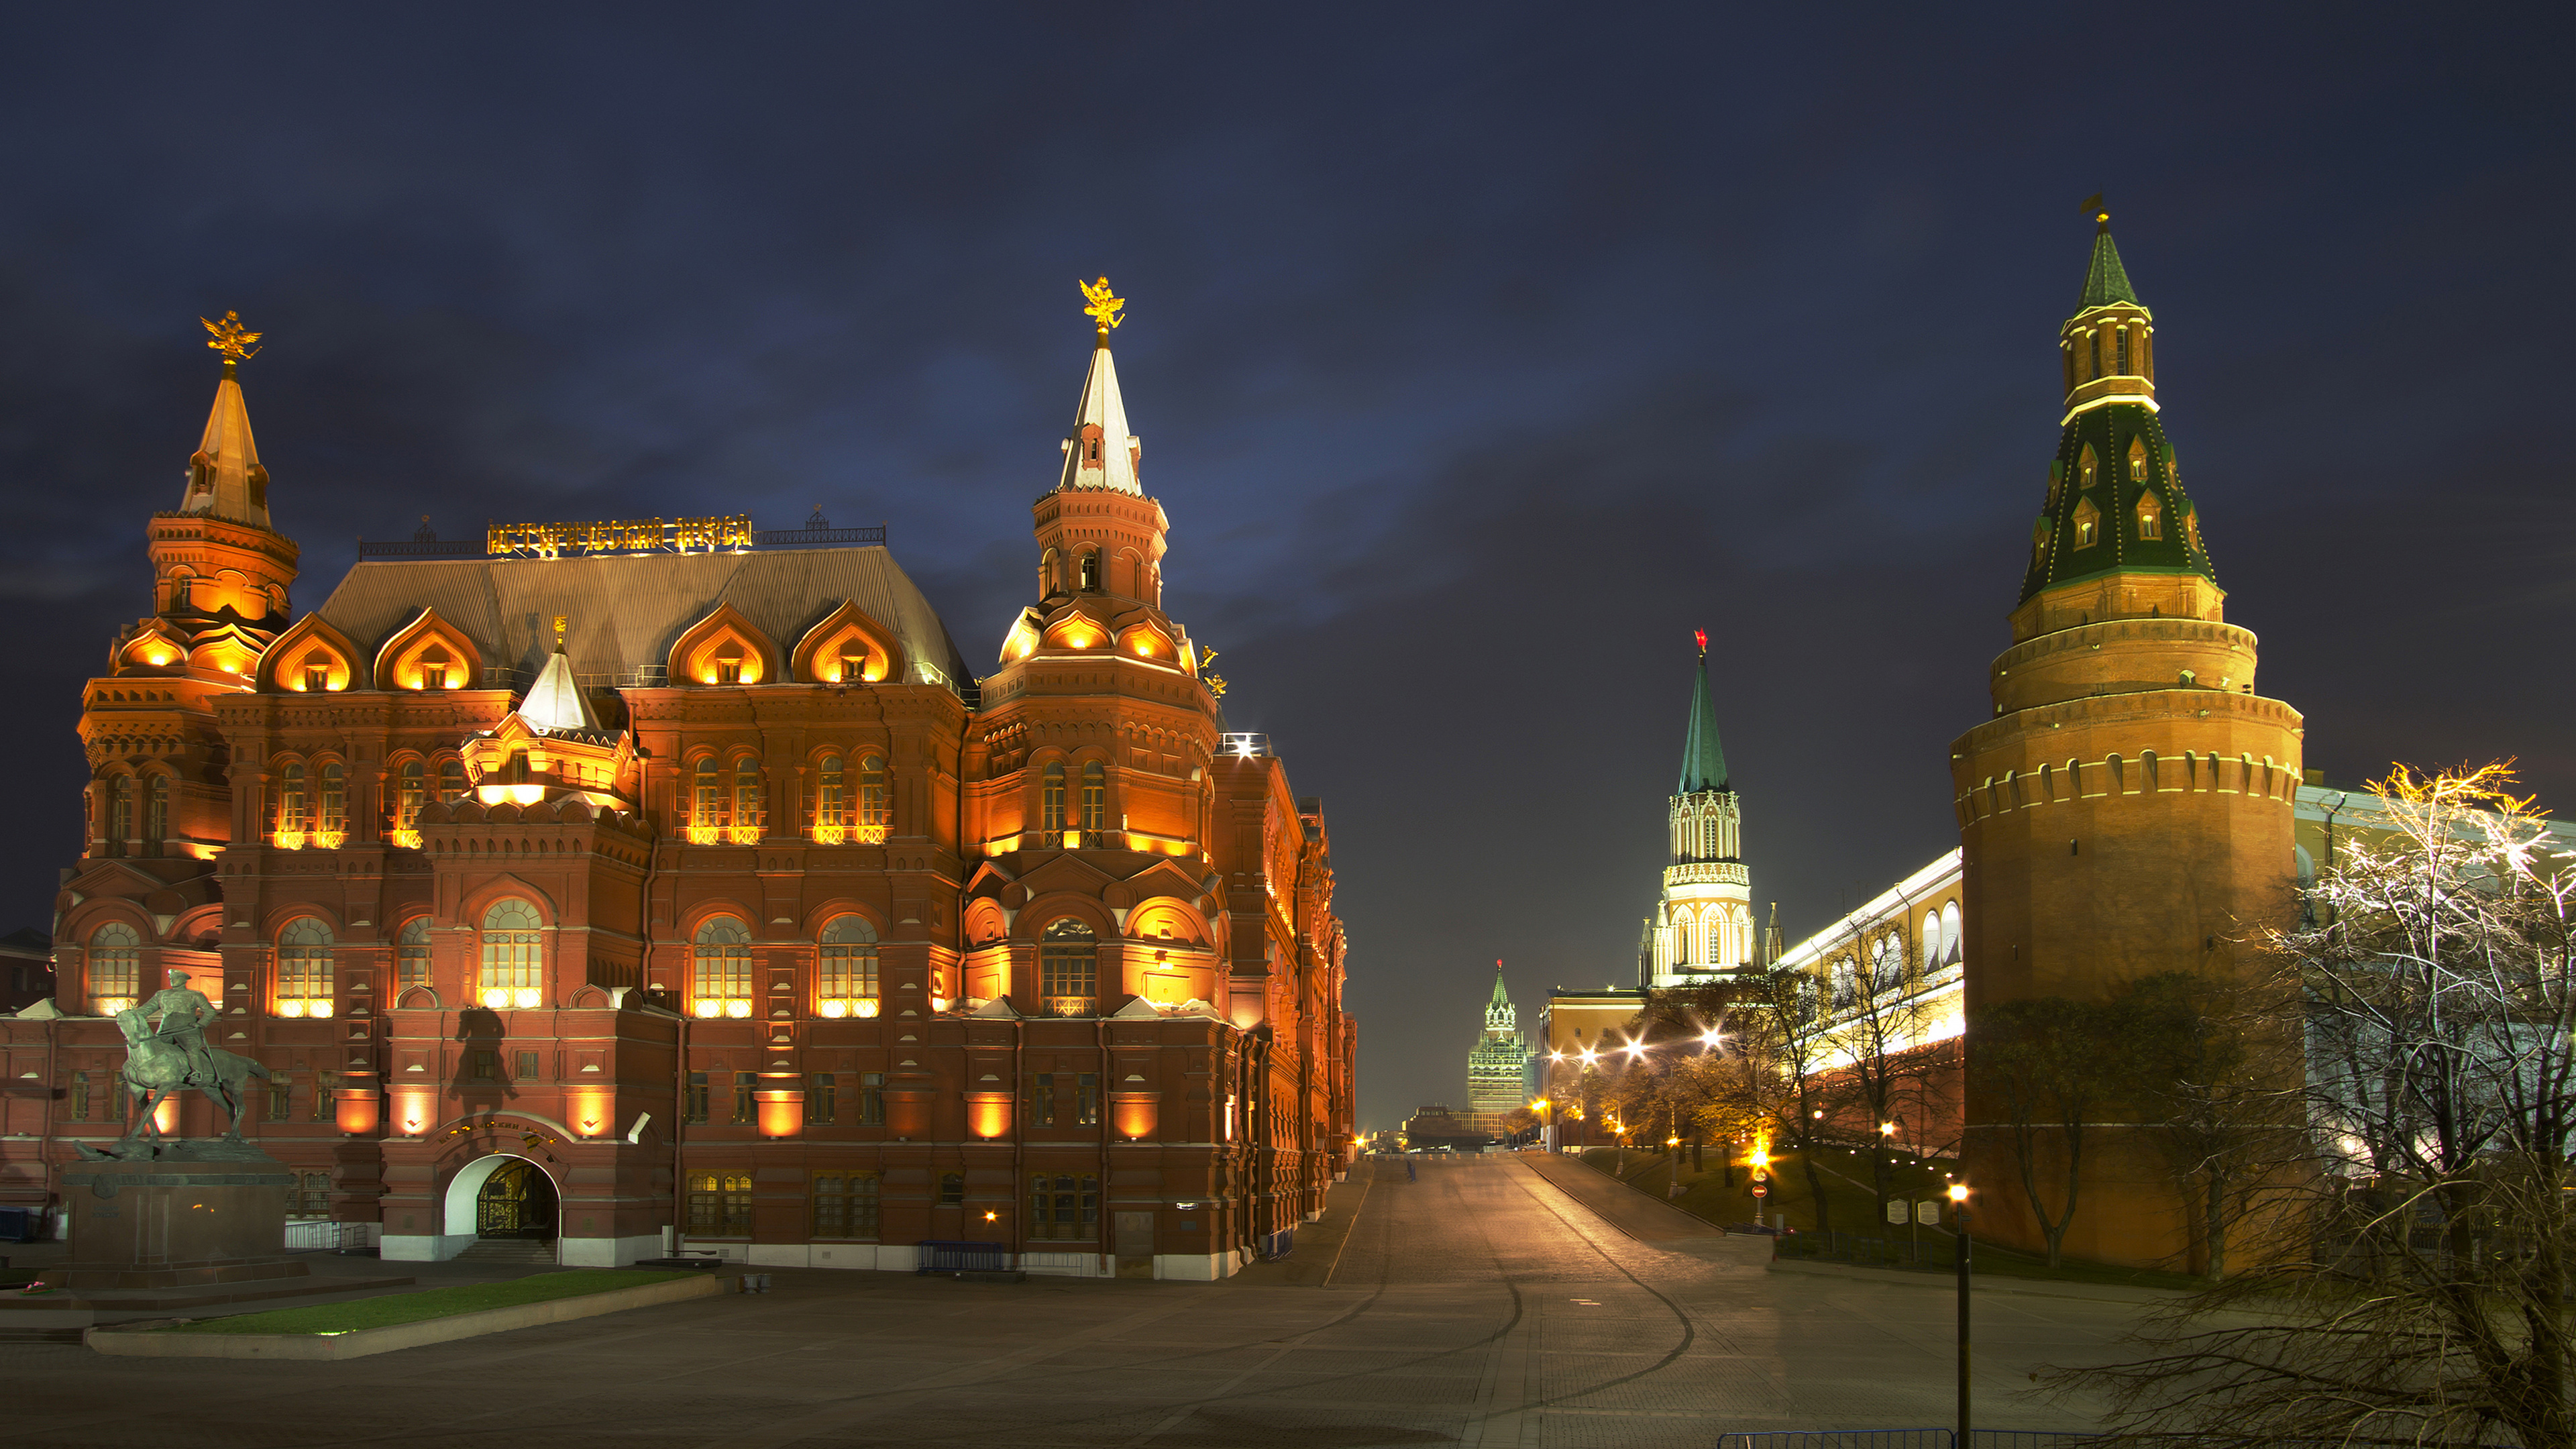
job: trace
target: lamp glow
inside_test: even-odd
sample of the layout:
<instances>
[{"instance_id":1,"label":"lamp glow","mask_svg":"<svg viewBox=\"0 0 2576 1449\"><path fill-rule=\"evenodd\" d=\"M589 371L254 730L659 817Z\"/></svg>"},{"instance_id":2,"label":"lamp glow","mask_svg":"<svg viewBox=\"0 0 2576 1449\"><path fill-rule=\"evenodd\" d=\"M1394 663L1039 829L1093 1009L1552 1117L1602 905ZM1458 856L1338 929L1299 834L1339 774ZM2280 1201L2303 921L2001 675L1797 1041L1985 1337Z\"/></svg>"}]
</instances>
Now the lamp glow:
<instances>
[{"instance_id":1,"label":"lamp glow","mask_svg":"<svg viewBox=\"0 0 2576 1449\"><path fill-rule=\"evenodd\" d=\"M539 1005L542 998L539 990L532 988L522 988L512 992L512 1003L520 1009L531 1009Z\"/></svg>"},{"instance_id":2,"label":"lamp glow","mask_svg":"<svg viewBox=\"0 0 2576 1449\"><path fill-rule=\"evenodd\" d=\"M281 1017L292 1018L301 1018L305 1013L305 1003L298 999L286 999L277 1003L277 1012Z\"/></svg>"},{"instance_id":3,"label":"lamp glow","mask_svg":"<svg viewBox=\"0 0 2576 1449\"><path fill-rule=\"evenodd\" d=\"M700 998L693 1003L694 1014L701 1018L715 1018L723 1013L723 1003L720 999Z\"/></svg>"},{"instance_id":4,"label":"lamp glow","mask_svg":"<svg viewBox=\"0 0 2576 1449\"><path fill-rule=\"evenodd\" d=\"M307 1014L314 1018L330 1018L333 1014L333 1004L329 998L316 998L307 1001Z\"/></svg>"},{"instance_id":5,"label":"lamp glow","mask_svg":"<svg viewBox=\"0 0 2576 1449\"><path fill-rule=\"evenodd\" d=\"M480 995L480 1001L487 1009L498 1010L504 1009L509 1005L510 992L503 988L487 988Z\"/></svg>"},{"instance_id":6,"label":"lamp glow","mask_svg":"<svg viewBox=\"0 0 2576 1449\"><path fill-rule=\"evenodd\" d=\"M848 1014L848 1004L838 999L827 999L820 1004L820 1014L827 1018L841 1018Z\"/></svg>"},{"instance_id":7,"label":"lamp glow","mask_svg":"<svg viewBox=\"0 0 2576 1449\"><path fill-rule=\"evenodd\" d=\"M738 998L727 1000L723 1006L727 1017L737 1019L747 1018L751 1011L751 1002L747 999Z\"/></svg>"}]
</instances>

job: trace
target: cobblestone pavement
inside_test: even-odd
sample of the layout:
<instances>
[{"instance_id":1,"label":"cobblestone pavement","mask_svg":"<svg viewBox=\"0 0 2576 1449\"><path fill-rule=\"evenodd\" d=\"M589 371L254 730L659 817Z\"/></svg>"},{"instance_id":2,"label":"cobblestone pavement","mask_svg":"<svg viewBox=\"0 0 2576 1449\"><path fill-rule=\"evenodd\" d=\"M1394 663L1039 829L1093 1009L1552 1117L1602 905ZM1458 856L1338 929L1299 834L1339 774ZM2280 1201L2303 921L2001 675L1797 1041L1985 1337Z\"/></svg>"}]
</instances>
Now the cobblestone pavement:
<instances>
[{"instance_id":1,"label":"cobblestone pavement","mask_svg":"<svg viewBox=\"0 0 2576 1449\"><path fill-rule=\"evenodd\" d=\"M887 1274L776 1270L772 1294L719 1297L333 1364L115 1359L56 1344L0 1346L0 1446L306 1449L310 1446L544 1446L549 1449L827 1449L866 1445L1048 1446L1052 1449L1350 1449L1400 1445L1704 1447L1725 1429L1936 1426L1950 1417L1953 1298L1942 1289L1768 1273L1759 1240L1704 1235L1634 1238L1518 1160L1468 1160L1426 1166L1408 1183L1400 1163L1365 1163L1294 1258L1217 1285L1058 1280L992 1286ZM1989 1427L2087 1428L2082 1408L2016 1401L2032 1367L2098 1353L2136 1309L2128 1304L1996 1295L1977 1301L1980 1423Z\"/></svg>"}]
</instances>

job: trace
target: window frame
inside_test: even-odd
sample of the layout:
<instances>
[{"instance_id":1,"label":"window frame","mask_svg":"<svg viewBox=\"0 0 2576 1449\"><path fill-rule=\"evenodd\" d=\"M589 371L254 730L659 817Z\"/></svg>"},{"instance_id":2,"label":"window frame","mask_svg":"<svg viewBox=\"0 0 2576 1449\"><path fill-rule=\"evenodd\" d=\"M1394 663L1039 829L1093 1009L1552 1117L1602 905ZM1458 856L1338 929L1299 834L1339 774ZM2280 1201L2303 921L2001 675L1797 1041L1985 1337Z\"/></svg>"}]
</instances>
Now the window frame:
<instances>
[{"instance_id":1,"label":"window frame","mask_svg":"<svg viewBox=\"0 0 2576 1449\"><path fill-rule=\"evenodd\" d=\"M487 1009L533 1009L542 1004L545 991L545 931L542 914L531 901L513 896L494 901L484 910L478 932L477 970L473 1000ZM520 908L505 921L503 913L513 906Z\"/></svg>"}]
</instances>

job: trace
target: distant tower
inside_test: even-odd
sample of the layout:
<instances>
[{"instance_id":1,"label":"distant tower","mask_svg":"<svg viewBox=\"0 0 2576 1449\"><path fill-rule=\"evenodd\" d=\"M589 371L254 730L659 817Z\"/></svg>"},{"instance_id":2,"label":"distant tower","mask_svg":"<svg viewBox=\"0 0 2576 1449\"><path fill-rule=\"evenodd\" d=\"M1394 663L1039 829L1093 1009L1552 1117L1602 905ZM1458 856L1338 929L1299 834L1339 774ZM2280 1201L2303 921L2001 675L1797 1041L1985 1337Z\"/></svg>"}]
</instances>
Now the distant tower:
<instances>
[{"instance_id":1,"label":"distant tower","mask_svg":"<svg viewBox=\"0 0 2576 1449\"><path fill-rule=\"evenodd\" d=\"M2231 970L2238 939L2288 908L2294 857L2292 802L2301 777L2301 715L2255 692L2256 636L2225 621L2197 510L2182 488L2156 400L2154 322L2127 277L2102 215L2077 313L2061 327L2065 416L2006 649L1990 666L1994 716L1957 739L1950 754L1964 857L1965 994L1970 1017L1998 1002L2053 996L2097 999L2124 981L2156 972ZM2085 1157L2089 1186L2067 1252L2127 1264L2160 1261L2187 1246L2169 1175L2147 1147L2108 1133ZM2038 1237L2017 1199L2002 1112L1971 1073L1966 1148L1970 1181L1986 1185L1978 1231L2028 1245Z\"/></svg>"},{"instance_id":2,"label":"distant tower","mask_svg":"<svg viewBox=\"0 0 2576 1449\"><path fill-rule=\"evenodd\" d=\"M1501 961L1497 961L1493 990L1485 1011L1482 1033L1468 1060L1468 1094L1470 1111L1481 1113L1505 1113L1526 1104L1525 1089L1529 1051L1516 1023L1516 1011L1508 998Z\"/></svg>"},{"instance_id":3,"label":"distant tower","mask_svg":"<svg viewBox=\"0 0 2576 1449\"><path fill-rule=\"evenodd\" d=\"M1705 631L1695 631L1699 654L1680 777L1668 804L1668 856L1657 913L1650 921L1642 984L1662 989L1748 968L1757 959L1755 918L1750 905L1749 876L1741 851L1739 797L1730 785L1710 695Z\"/></svg>"}]
</instances>

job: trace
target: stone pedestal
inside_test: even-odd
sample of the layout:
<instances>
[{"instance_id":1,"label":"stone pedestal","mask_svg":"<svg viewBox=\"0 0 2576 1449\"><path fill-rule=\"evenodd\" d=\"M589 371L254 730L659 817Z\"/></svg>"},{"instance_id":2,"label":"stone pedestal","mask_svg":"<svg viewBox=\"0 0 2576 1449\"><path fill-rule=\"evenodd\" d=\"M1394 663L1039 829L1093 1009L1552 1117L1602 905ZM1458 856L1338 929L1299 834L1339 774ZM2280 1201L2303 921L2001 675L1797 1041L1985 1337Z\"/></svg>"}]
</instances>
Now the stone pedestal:
<instances>
[{"instance_id":1,"label":"stone pedestal","mask_svg":"<svg viewBox=\"0 0 2576 1449\"><path fill-rule=\"evenodd\" d=\"M169 1143L152 1159L85 1161L66 1168L60 1178L70 1210L70 1260L44 1272L42 1281L59 1288L97 1290L200 1288L306 1277L307 1264L283 1253L285 1216L294 1177L283 1165L247 1143Z\"/></svg>"}]
</instances>

